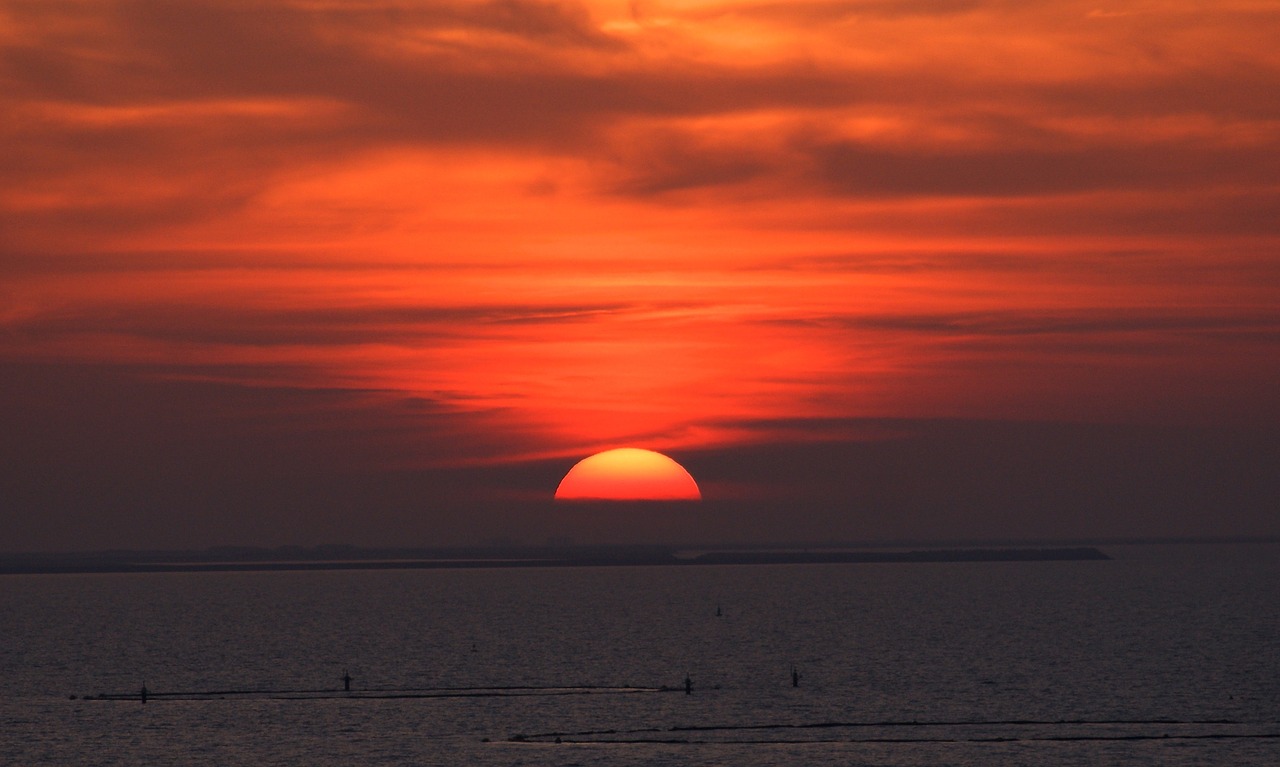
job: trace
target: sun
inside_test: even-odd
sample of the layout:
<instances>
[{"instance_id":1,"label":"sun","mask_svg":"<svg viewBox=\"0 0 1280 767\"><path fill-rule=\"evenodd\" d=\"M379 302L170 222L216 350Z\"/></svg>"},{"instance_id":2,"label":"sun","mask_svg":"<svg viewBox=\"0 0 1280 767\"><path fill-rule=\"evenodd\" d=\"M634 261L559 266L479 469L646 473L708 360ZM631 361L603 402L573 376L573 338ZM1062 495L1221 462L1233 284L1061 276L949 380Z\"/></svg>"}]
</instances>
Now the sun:
<instances>
[{"instance_id":1,"label":"sun","mask_svg":"<svg viewBox=\"0 0 1280 767\"><path fill-rule=\"evenodd\" d=\"M556 500L608 500L631 501L664 500L701 500L701 492L693 477L676 461L658 452L635 448L618 448L597 453L578 462L562 479L555 493Z\"/></svg>"}]
</instances>

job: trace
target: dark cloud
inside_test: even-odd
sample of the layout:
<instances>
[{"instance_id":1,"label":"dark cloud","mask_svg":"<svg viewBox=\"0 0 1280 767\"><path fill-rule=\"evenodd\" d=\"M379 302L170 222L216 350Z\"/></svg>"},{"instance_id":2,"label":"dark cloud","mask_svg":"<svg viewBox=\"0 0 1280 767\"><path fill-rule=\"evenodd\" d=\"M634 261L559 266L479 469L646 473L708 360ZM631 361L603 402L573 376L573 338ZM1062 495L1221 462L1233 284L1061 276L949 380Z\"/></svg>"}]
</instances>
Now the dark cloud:
<instances>
[{"instance_id":1,"label":"dark cloud","mask_svg":"<svg viewBox=\"0 0 1280 767\"><path fill-rule=\"evenodd\" d=\"M1011 104L1027 103L1050 114L1117 118L1210 117L1226 126L1235 121L1269 121L1280 117L1280 105L1263 96L1280 82L1280 72L1274 63L1252 58L1243 52L1237 56L1214 58L1208 63L1178 63L1159 57L1148 72L1118 72L1092 77L1073 78L1067 81L1036 84L1001 84L1002 94ZM1142 126L1140 122L1133 127L1140 131Z\"/></svg>"},{"instance_id":2,"label":"dark cloud","mask_svg":"<svg viewBox=\"0 0 1280 767\"><path fill-rule=\"evenodd\" d=\"M878 275L961 275L1003 274L1038 275L1064 280L1077 280L1105 274L1109 283L1151 279L1153 271L1180 278L1189 270L1214 268L1212 264L1206 265L1198 258L1188 258L1167 252L1140 249L1120 250L1092 249L1030 254L1022 251L998 252L983 250L950 250L939 247L934 249L887 252L858 252L817 256L797 256L764 264L761 269L802 272L827 272Z\"/></svg>"},{"instance_id":3,"label":"dark cloud","mask_svg":"<svg viewBox=\"0 0 1280 767\"><path fill-rule=\"evenodd\" d=\"M767 504L777 519L791 519L791 540L876 540L1003 539L1140 536L1157 529L1171 535L1275 534L1277 527L1271 510L1280 498L1280 480L1272 468L1280 455L1280 440L1272 430L1245 428L1146 427L1082 424L872 419L819 425L818 432L869 433L869 438L790 443L774 441L682 455L682 462L704 483L715 481L773 493ZM802 421L785 424L791 433L808 430ZM777 424L747 423L747 428L776 428Z\"/></svg>"},{"instance_id":4,"label":"dark cloud","mask_svg":"<svg viewBox=\"0 0 1280 767\"><path fill-rule=\"evenodd\" d=\"M1008 5L987 0L833 0L813 2L801 0L796 2L763 2L726 5L708 13L730 14L763 19L772 22L801 25L849 22L862 18L897 18L921 16L947 16Z\"/></svg>"},{"instance_id":5,"label":"dark cloud","mask_svg":"<svg viewBox=\"0 0 1280 767\"><path fill-rule=\"evenodd\" d=\"M603 33L580 5L509 1L484 3L444 3L418 7L378 3L316 7L208 2L22 5L15 15L38 33L29 45L11 44L3 52L9 102L19 117L2 130L9 150L0 150L0 167L13 185L73 174L174 182L170 200L136 199L125 187L115 199L69 200L67 209L28 213L11 226L49 228L61 221L91 231L172 222L242 207L280 171L386 145L536 147L591 158L610 170L600 186L613 192L648 197L667 192L773 179L783 192L888 197L1001 197L1123 190L1269 188L1278 171L1274 138L1246 123L1275 120L1280 72L1268 61L1245 54L1185 61L1166 57L1148 67L1063 78L1003 77L924 59L896 67L795 61L759 65L645 57L622 37ZM723 13L785 17L811 25L813 14L907 16L994 10L990 3L932 1L917 3L811 3L726 6ZM874 142L804 128L814 110L857 109L864 117L907 115L924 125L970 134L954 146L909 132ZM724 144L698 128L662 124L667 118L731 116L760 111L795 112L800 123ZM1248 140L1209 135L1161 139L1145 134L1144 124L1162 117L1245 123ZM171 109L148 117L76 118L74 108ZM1045 128L1044 120L1119 120L1107 130ZM1266 230L1277 217L1270 202L1247 218ZM233 109L249 100L284 110L253 115ZM638 117L654 127L611 132ZM225 114L182 110L222 102ZM1035 24L1039 10L1010 18ZM1012 13L1015 6L998 4L993 12Z\"/></svg>"},{"instance_id":6,"label":"dark cloud","mask_svg":"<svg viewBox=\"0 0 1280 767\"><path fill-rule=\"evenodd\" d=\"M651 306L619 304L522 306L381 306L280 309L152 302L121 305L79 306L34 314L2 325L11 338L36 343L86 333L103 333L188 344L225 344L241 346L327 346L375 343L415 344L434 339L481 336L510 327L586 322L602 317L649 310Z\"/></svg>"},{"instance_id":7,"label":"dark cloud","mask_svg":"<svg viewBox=\"0 0 1280 767\"><path fill-rule=\"evenodd\" d=\"M778 323L871 330L900 331L937 336L988 336L1081 335L1091 337L1119 333L1195 334L1246 334L1280 341L1280 313L1242 311L1216 314L1193 314L1168 308L1161 310L1139 309L1098 308L1053 312L1041 310L955 313L851 314L817 317L790 317L773 320Z\"/></svg>"},{"instance_id":8,"label":"dark cloud","mask_svg":"<svg viewBox=\"0 0 1280 767\"><path fill-rule=\"evenodd\" d=\"M1193 238L1248 237L1270 238L1280 234L1280 190L1260 185L1238 189L1209 188L1189 189L1167 196L1159 189L1148 193L1078 199L1055 200L1050 204L1035 207L1020 204L996 205L973 215L965 224L970 231L997 226L1012 234L1043 235L1058 233L1134 237L1184 236ZM1222 272L1238 265L1251 270L1266 268L1268 247L1264 240L1237 243L1231 251L1184 262L1187 272Z\"/></svg>"},{"instance_id":9,"label":"dark cloud","mask_svg":"<svg viewBox=\"0 0 1280 767\"><path fill-rule=\"evenodd\" d=\"M449 520L480 505L496 506L490 470L462 467L484 456L520 450L524 436L510 424L500 431L484 425L493 415L483 412L462 413L433 401L386 392L324 388L312 381L289 387L257 387L181 378L173 370L86 365L4 365L0 382L0 491L7 507L1 526L5 550L206 545L215 542L323 540L392 541L407 533L426 543L435 535L449 534Z\"/></svg>"},{"instance_id":10,"label":"dark cloud","mask_svg":"<svg viewBox=\"0 0 1280 767\"><path fill-rule=\"evenodd\" d=\"M1222 185L1264 185L1280 171L1280 164L1273 165L1270 158L1259 157L1256 148L1238 149L1183 143L1156 145L1060 147L1071 145L1065 136L1054 147L985 147L977 150L937 151L917 147L888 148L848 142L816 146L808 151L820 179L838 192L876 197L895 196L1017 196L1123 190L1172 190Z\"/></svg>"},{"instance_id":11,"label":"dark cloud","mask_svg":"<svg viewBox=\"0 0 1280 767\"><path fill-rule=\"evenodd\" d=\"M95 43L113 54L114 65L82 59L66 48L39 46L9 51L9 69L31 98L89 105L152 105L185 100L238 99L325 99L359 108L360 126L342 125L333 140L358 141L378 136L480 142L529 137L571 143L581 140L581 123L607 115L690 115L787 103L836 104L850 88L837 75L788 66L781 71L744 66L680 66L675 62L648 64L626 56L603 67L580 67L581 61L562 57L564 40L591 40L592 46L619 47L623 44L584 25L585 16L561 5L510 2L458 6L451 12L389 13L369 8L330 15L288 6L238 7L233 4L188 2L182 3L129 3L100 21L110 32ZM416 37L444 27L475 34L497 26L523 40L554 42L510 57L492 37L473 36L470 49L409 45ZM54 67L69 73L59 78L42 78L38 73ZM572 19L572 23L554 24L551 19Z\"/></svg>"},{"instance_id":12,"label":"dark cloud","mask_svg":"<svg viewBox=\"0 0 1280 767\"><path fill-rule=\"evenodd\" d=\"M717 146L703 138L687 134L668 132L664 135L648 135L640 141L641 145L627 147L619 165L619 177L609 183L609 192L616 194L645 197L700 188L734 185L777 172L773 159L749 148Z\"/></svg>"}]
</instances>

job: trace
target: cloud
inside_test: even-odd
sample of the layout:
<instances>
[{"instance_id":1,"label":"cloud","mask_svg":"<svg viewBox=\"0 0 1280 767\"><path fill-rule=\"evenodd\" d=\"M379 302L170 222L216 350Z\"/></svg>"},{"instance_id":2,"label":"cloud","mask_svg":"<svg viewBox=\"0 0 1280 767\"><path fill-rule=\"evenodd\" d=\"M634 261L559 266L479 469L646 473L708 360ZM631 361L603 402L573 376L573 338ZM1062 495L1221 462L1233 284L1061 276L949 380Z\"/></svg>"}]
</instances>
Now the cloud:
<instances>
[{"instance_id":1,"label":"cloud","mask_svg":"<svg viewBox=\"0 0 1280 767\"><path fill-rule=\"evenodd\" d=\"M322 346L385 343L412 345L425 341L469 334L484 335L486 328L495 328L574 323L627 313L641 308L623 305L559 306L356 306L279 308L237 307L213 304L204 307L158 302L134 303L124 309L114 305L86 306L45 314L37 314L5 323L5 331L14 336L23 336L35 342L76 334L112 334L182 344L224 344L254 347L271 346Z\"/></svg>"},{"instance_id":2,"label":"cloud","mask_svg":"<svg viewBox=\"0 0 1280 767\"><path fill-rule=\"evenodd\" d=\"M1157 310L1094 308L1060 312L1022 311L875 315L846 314L821 317L793 317L774 320L785 324L796 323L819 326L841 326L853 329L900 331L937 336L987 336L1074 335L1094 337L1109 334L1145 333L1170 334L1260 334L1280 340L1280 314L1265 312L1235 312L1212 314L1193 314L1168 308Z\"/></svg>"},{"instance_id":3,"label":"cloud","mask_svg":"<svg viewBox=\"0 0 1280 767\"><path fill-rule=\"evenodd\" d=\"M720 6L718 12L759 18L774 23L787 23L804 26L844 22L865 18L896 18L922 16L949 16L1009 5L988 0L906 0L899 2L892 0L830 0L811 2L801 0L797 2L752 2Z\"/></svg>"},{"instance_id":4,"label":"cloud","mask_svg":"<svg viewBox=\"0 0 1280 767\"><path fill-rule=\"evenodd\" d=\"M5 50L9 109L20 118L4 130L8 151L0 150L11 227L23 230L76 226L88 234L159 226L251 208L282 175L395 147L438 149L459 146L578 157L602 172L597 189L647 199L690 189L765 185L773 194L864 197L1006 198L1104 191L1220 193L1224 187L1262 191L1276 178L1273 92L1280 78L1274 63L1244 40L1230 57L1202 55L1240 12L1226 9L1206 20L1175 9L1161 18L1172 31L1163 56L1147 51L1130 26L1117 30L1084 22L1056 27L1052 10L1004 3L818 3L726 5L682 15L665 6L660 12L685 23L631 34L606 32L607 10L587 4L526 2L319 5L192 2L74 3L13 6L16 33ZM733 55L730 32L745 18L770 52L800 40L813 54L782 53L754 61ZM845 31L816 22L815 17L869 18L885 39L860 37L851 49ZM1106 53L1109 35L1141 57L1141 66L1121 66ZM1186 135L1163 135L1162 118L1201 126ZM1046 49L1036 60L1018 45L1035 34ZM944 33L929 20L940 15L959 27ZM1250 24L1275 23L1265 14L1252 13Z\"/></svg>"},{"instance_id":5,"label":"cloud","mask_svg":"<svg viewBox=\"0 0 1280 767\"><path fill-rule=\"evenodd\" d=\"M819 178L838 192L876 197L907 195L936 196L989 196L1002 197L1121 190L1198 188L1228 185L1268 186L1279 170L1264 159L1260 164L1255 149L1228 149L1192 144L1153 146L1003 149L994 147L974 151L936 152L918 147L886 148L843 142L816 146L809 150ZM1068 140L1058 140L1052 146L1070 145Z\"/></svg>"},{"instance_id":6,"label":"cloud","mask_svg":"<svg viewBox=\"0 0 1280 767\"><path fill-rule=\"evenodd\" d=\"M7 501L1 526L7 550L208 545L212 541L362 541L371 543L410 539L422 541L462 524L457 515L500 506L501 488L530 482L554 488L547 466L513 466L499 483L481 458L521 451L526 438L511 422L495 430L492 413L466 412L421 398L407 399L390 392L328 388L253 386L177 377L174 369L102 365L37 365L4 363L0 380L0 489ZM488 527L480 519L472 529Z\"/></svg>"},{"instance_id":7,"label":"cloud","mask_svg":"<svg viewBox=\"0 0 1280 767\"><path fill-rule=\"evenodd\" d=\"M819 422L818 431L871 436L793 443L774 439L682 455L681 460L698 479L753 486L756 493L772 491L767 504L795 510L792 540L896 540L1070 538L1141 535L1141 530L1157 529L1184 534L1216 528L1223 534L1264 534L1274 529L1265 512L1280 490L1268 465L1280 447L1273 433L1255 428L1202 428L916 419ZM789 434L810 432L805 423L784 423ZM763 422L743 426L770 429L778 424Z\"/></svg>"}]
</instances>

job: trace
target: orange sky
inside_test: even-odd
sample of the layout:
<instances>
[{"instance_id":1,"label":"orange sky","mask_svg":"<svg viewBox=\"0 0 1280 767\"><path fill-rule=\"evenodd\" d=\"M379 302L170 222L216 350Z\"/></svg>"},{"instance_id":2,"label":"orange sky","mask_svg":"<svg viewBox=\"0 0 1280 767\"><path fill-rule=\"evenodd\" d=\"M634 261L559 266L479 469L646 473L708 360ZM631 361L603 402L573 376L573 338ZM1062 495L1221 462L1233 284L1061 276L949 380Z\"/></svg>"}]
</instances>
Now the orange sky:
<instances>
[{"instance_id":1,"label":"orange sky","mask_svg":"<svg viewBox=\"0 0 1280 767\"><path fill-rule=\"evenodd\" d=\"M40 431L49 454L32 454L19 430L6 445L19 462L47 463L95 428L77 407L150 423L136 439L160 454L166 439L247 441L305 453L319 429L340 445L307 466L417 472L573 460L603 447L635 445L703 458L714 475L716 451L866 441L867 423L951 420L1280 430L1280 95L1280 11L1271 1L1049 2L990 0L799 0L784 2L326 2L0 0L0 361L10 375L3 405L9 423ZM45 486L121 470L86 453L85 466L9 482L32 496L31 518L61 504ZM222 416L157 415L110 380L186 393L177 400ZM266 528L208 527L208 538L289 542L308 527L297 521ZM700 480L708 497L746 492L729 470ZM15 546L61 545L33 522L18 522ZM161 505L131 486L119 507ZM237 476L225 465L194 484ZM46 379L83 381L62 391Z\"/></svg>"}]
</instances>

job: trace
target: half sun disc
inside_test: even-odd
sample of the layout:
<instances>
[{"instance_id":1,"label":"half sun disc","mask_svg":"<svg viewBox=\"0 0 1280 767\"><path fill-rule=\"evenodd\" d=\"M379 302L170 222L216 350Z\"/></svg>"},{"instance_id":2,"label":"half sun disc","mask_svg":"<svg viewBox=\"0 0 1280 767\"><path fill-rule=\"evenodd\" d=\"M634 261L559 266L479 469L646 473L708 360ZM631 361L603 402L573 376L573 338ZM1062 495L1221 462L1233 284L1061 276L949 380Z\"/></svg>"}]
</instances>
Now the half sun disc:
<instances>
[{"instance_id":1,"label":"half sun disc","mask_svg":"<svg viewBox=\"0 0 1280 767\"><path fill-rule=\"evenodd\" d=\"M635 448L620 448L600 452L578 462L562 479L555 493L556 500L701 500L701 492L693 477L676 461L658 452Z\"/></svg>"}]
</instances>

